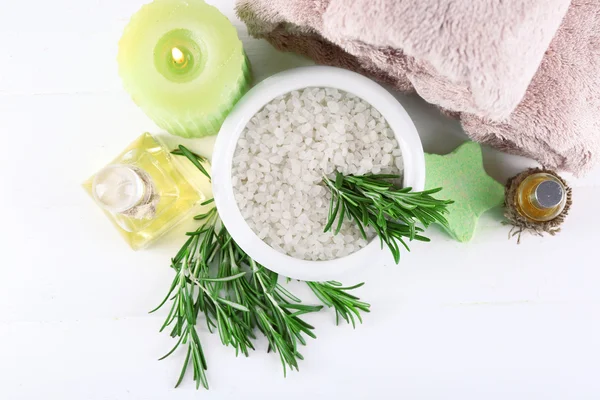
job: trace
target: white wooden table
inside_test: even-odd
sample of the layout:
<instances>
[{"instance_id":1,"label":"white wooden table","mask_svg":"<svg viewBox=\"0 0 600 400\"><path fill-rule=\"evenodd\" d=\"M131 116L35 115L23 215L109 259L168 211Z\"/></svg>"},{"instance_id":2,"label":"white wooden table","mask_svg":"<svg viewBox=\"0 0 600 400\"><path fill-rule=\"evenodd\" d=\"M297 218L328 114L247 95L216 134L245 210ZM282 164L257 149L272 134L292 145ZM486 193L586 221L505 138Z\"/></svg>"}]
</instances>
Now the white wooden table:
<instances>
[{"instance_id":1,"label":"white wooden table","mask_svg":"<svg viewBox=\"0 0 600 400\"><path fill-rule=\"evenodd\" d=\"M581 180L573 180L575 205L561 235L545 238L525 236L521 245L507 239L508 228L500 225L500 209L484 215L472 243L459 244L438 231L432 232L433 244L416 244L396 267L385 253L368 268L344 279L345 283L367 282L358 293L373 306L360 327L334 326L332 312L309 316L319 338L305 346L299 372L283 378L278 356L266 353L264 340L250 358L237 357L202 327L201 333L209 365L210 392L196 392L190 378L178 389L173 389L184 354L160 362L156 360L172 346L173 340L157 332L165 315L146 313L161 299L173 276L168 261L181 244L184 225L148 251L132 253L78 185L142 132L158 130L123 91L116 70L117 41L130 15L140 7L144 0L58 0L7 1L0 2L0 131L3 145L0 168L0 400L53 399L65 400L242 398L455 399L598 399L600 395L600 293L599 230L600 168ZM448 152L465 139L460 127L414 96L398 96L421 133L426 152ZM236 21L258 80L282 70L310 63L292 54L280 54L264 42L248 38L242 23ZM533 163L485 148L485 165L491 175L502 181ZM233 21L233 0L214 1ZM212 139L192 143L194 148L210 154ZM291 289L311 299L300 283Z\"/></svg>"}]
</instances>

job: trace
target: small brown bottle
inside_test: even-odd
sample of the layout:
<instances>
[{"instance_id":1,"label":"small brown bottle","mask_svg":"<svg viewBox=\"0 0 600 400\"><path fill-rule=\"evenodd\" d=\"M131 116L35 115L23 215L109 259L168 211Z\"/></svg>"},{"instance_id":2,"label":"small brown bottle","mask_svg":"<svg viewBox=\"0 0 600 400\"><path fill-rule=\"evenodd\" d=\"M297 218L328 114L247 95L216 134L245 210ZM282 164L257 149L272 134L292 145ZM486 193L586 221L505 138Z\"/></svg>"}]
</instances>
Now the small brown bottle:
<instances>
[{"instance_id":1,"label":"small brown bottle","mask_svg":"<svg viewBox=\"0 0 600 400\"><path fill-rule=\"evenodd\" d=\"M539 172L531 175L524 179L519 185L517 189L515 207L518 213L523 217L532 221L541 222L549 221L559 216L565 207L567 200L567 189L561 181L553 175L543 172Z\"/></svg>"}]
</instances>

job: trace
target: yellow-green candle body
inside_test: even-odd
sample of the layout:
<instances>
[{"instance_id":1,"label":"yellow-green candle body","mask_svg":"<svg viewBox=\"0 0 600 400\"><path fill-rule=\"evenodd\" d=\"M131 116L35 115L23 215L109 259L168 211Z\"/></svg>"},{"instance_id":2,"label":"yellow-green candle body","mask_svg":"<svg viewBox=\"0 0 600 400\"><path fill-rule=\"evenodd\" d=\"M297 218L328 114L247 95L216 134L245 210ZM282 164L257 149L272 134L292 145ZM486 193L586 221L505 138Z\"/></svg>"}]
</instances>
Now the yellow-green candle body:
<instances>
[{"instance_id":1,"label":"yellow-green candle body","mask_svg":"<svg viewBox=\"0 0 600 400\"><path fill-rule=\"evenodd\" d=\"M133 99L156 124L170 133L185 137L198 137L216 134L229 110L249 88L250 80L249 65L236 31L228 19L215 8L201 0L157 0L142 7L131 19L119 43L118 61L120 74L125 88Z\"/></svg>"}]
</instances>

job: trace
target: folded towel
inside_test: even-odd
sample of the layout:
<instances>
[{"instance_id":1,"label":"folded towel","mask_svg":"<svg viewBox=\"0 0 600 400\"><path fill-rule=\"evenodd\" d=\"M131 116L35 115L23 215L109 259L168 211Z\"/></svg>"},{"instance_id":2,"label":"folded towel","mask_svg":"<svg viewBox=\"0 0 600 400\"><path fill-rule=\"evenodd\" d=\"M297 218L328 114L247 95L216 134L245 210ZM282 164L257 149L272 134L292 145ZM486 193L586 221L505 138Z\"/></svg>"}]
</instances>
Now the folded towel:
<instances>
[{"instance_id":1,"label":"folded towel","mask_svg":"<svg viewBox=\"0 0 600 400\"><path fill-rule=\"evenodd\" d=\"M579 173L586 171L596 161L600 147L600 82L596 75L600 61L600 2L559 0L485 0L472 2L459 0L270 0L237 0L237 12L253 36L265 38L280 50L297 52L312 58L318 63L348 68L373 77L402 91L415 91L426 100L439 106L450 115L460 119L467 134L473 139L506 151L531 157L548 167Z\"/></svg>"}]
</instances>

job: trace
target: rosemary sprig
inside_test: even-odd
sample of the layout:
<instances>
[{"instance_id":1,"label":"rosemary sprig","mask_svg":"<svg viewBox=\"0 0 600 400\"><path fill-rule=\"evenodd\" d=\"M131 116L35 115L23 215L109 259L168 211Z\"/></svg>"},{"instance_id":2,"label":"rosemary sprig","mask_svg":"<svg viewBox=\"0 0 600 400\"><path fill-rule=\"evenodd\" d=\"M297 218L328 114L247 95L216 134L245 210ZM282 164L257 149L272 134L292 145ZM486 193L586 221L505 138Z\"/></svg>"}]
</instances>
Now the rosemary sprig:
<instances>
[{"instance_id":1,"label":"rosemary sprig","mask_svg":"<svg viewBox=\"0 0 600 400\"><path fill-rule=\"evenodd\" d=\"M397 264L400 259L400 243L408 252L410 250L405 240L431 241L420 233L425 230L415 224L420 223L426 228L434 222L447 226L448 223L444 215L448 212L447 205L454 202L450 200L440 200L430 196L442 190L438 188L414 193L410 187L399 189L390 181L400 176L387 174L356 176L346 176L336 171L335 181L325 176L323 181L332 194L331 198L328 218L324 231L333 231L336 235L340 230L345 217L354 220L363 237L367 239L366 228L371 227L380 239L383 248L384 242L390 250Z\"/></svg>"},{"instance_id":2,"label":"rosemary sprig","mask_svg":"<svg viewBox=\"0 0 600 400\"><path fill-rule=\"evenodd\" d=\"M211 176L207 171L202 164L208 162L205 158L192 152L182 145L179 145L178 149L172 151L172 154L181 156L185 156L195 167L199 169L202 174L206 176L211 181Z\"/></svg>"},{"instance_id":3,"label":"rosemary sprig","mask_svg":"<svg viewBox=\"0 0 600 400\"><path fill-rule=\"evenodd\" d=\"M342 287L342 284L336 281L330 281L322 283L312 282L307 282L307 284L319 299L326 305L335 309L336 315L336 324L339 324L340 316L347 322L355 326L354 315L362 323L360 312L370 312L370 305L362 301L357 297L347 292L365 285L362 283L348 287Z\"/></svg>"},{"instance_id":4,"label":"rosemary sprig","mask_svg":"<svg viewBox=\"0 0 600 400\"><path fill-rule=\"evenodd\" d=\"M254 350L255 330L260 331L267 339L269 344L268 351L278 352L285 375L288 369L298 369L298 361L303 359L298 346L306 344L306 338L316 338L313 327L301 318L306 314L320 311L324 306L302 304L300 299L291 293L278 282L279 276L258 263L250 257L240 248L220 221L215 206L194 218L202 223L195 231L187 233L188 239L170 263L175 272L175 277L165 298L153 312L163 307L170 300L172 306L160 331L172 326L171 336L177 339L175 346L161 359L168 357L182 346L187 347L186 355L176 387L181 383L191 362L194 380L198 389L201 385L208 389L208 381L206 376L207 364L196 327L199 315L203 314L208 330L219 334L222 344L233 347L237 354L249 355L250 350ZM337 282L306 282L324 305L335 308L337 321L341 318L354 325L354 316L362 322L360 311L369 312L370 305L347 292L363 285L343 287ZM211 178L202 165L206 160L182 146L172 153L188 158L203 174ZM214 202L211 198L202 204L207 207Z\"/></svg>"}]
</instances>

